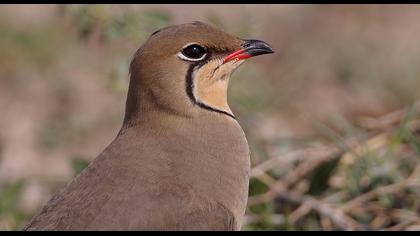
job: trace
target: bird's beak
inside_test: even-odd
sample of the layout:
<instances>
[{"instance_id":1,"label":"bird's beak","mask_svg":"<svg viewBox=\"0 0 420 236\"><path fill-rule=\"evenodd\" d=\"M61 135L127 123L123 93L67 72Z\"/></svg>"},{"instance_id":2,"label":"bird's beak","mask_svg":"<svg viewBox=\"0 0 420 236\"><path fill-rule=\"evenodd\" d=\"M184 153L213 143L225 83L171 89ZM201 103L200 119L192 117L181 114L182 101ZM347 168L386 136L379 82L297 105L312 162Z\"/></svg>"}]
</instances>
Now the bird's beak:
<instances>
[{"instance_id":1,"label":"bird's beak","mask_svg":"<svg viewBox=\"0 0 420 236\"><path fill-rule=\"evenodd\" d=\"M242 44L242 48L230 54L224 58L224 63L225 63L232 60L240 60L245 59L256 56L265 54L274 53L271 46L265 42L264 41L256 40L244 40L244 43Z\"/></svg>"}]
</instances>

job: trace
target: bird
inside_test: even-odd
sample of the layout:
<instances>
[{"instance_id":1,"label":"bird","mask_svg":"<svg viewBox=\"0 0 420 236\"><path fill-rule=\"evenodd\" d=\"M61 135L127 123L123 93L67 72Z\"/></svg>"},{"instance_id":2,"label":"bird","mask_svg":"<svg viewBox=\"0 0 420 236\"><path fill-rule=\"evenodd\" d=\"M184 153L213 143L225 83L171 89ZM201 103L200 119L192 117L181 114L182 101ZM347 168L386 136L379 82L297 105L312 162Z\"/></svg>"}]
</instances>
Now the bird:
<instances>
[{"instance_id":1,"label":"bird","mask_svg":"<svg viewBox=\"0 0 420 236\"><path fill-rule=\"evenodd\" d=\"M152 34L135 53L129 66L129 80L124 116L121 128L109 145L80 173L47 202L44 206L21 230L135 230L236 231L241 229L247 205L250 168L250 151L245 134L228 104L227 91L231 75L247 58L275 52L269 44L261 40L240 38L229 34L209 24L197 21L163 27Z\"/></svg>"}]
</instances>

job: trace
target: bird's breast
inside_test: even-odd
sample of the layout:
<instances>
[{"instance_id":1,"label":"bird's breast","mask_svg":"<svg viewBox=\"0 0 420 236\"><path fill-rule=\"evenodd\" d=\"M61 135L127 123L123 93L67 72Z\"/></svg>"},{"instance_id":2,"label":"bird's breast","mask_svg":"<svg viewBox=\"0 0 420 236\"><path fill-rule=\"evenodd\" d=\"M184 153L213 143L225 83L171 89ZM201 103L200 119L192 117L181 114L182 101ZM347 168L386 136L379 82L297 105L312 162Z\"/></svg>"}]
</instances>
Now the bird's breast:
<instances>
[{"instance_id":1,"label":"bird's breast","mask_svg":"<svg viewBox=\"0 0 420 236\"><path fill-rule=\"evenodd\" d=\"M178 145L167 145L165 150L169 157L173 173L175 184L186 186L190 187L192 192L200 196L204 196L210 200L219 202L230 210L238 217L244 214L248 193L249 173L250 165L249 148L244 134L239 124L228 116L229 120L225 122L209 121L200 125L186 125L169 138ZM217 116L224 116L218 113Z\"/></svg>"},{"instance_id":2,"label":"bird's breast","mask_svg":"<svg viewBox=\"0 0 420 236\"><path fill-rule=\"evenodd\" d=\"M248 145L244 133L238 123L230 117L215 112L213 119L184 119L174 120L169 124L155 122L161 127L155 128L149 125L132 132L126 132L123 138L131 140L131 145L126 152L133 153L136 159L128 168L136 167L137 179L143 184L137 187L148 186L147 193L152 200L165 199L176 199L181 203L195 202L195 206L212 206L221 205L231 212L236 220L240 222L245 212L248 192L250 161Z\"/></svg>"}]
</instances>

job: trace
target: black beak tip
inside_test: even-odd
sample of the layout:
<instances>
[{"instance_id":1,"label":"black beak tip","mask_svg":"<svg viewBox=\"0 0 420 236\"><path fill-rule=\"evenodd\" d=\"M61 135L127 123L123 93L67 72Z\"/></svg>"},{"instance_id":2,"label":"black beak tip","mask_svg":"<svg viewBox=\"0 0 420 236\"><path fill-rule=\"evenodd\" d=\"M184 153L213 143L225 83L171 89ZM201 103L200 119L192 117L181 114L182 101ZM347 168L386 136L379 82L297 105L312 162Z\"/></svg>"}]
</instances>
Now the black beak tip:
<instances>
[{"instance_id":1,"label":"black beak tip","mask_svg":"<svg viewBox=\"0 0 420 236\"><path fill-rule=\"evenodd\" d=\"M251 39L252 40L244 40L244 42L242 46L245 50L246 48L247 53L253 56L261 55L266 54L274 53L274 51L270 45L264 41Z\"/></svg>"},{"instance_id":2,"label":"black beak tip","mask_svg":"<svg viewBox=\"0 0 420 236\"><path fill-rule=\"evenodd\" d=\"M271 49L268 51L267 50L268 55L270 53L275 53L275 51Z\"/></svg>"}]
</instances>

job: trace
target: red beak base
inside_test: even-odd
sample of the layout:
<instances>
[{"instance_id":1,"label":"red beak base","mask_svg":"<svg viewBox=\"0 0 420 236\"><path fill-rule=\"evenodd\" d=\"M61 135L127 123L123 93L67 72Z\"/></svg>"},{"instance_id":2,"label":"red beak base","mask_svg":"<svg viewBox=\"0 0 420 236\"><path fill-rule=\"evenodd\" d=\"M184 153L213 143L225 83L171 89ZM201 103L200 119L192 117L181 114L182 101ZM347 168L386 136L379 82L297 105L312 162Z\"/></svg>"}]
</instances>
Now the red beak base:
<instances>
[{"instance_id":1,"label":"red beak base","mask_svg":"<svg viewBox=\"0 0 420 236\"><path fill-rule=\"evenodd\" d=\"M252 55L248 54L246 49L240 49L230 54L224 58L224 63L237 59L238 60L246 59L252 57Z\"/></svg>"},{"instance_id":2,"label":"red beak base","mask_svg":"<svg viewBox=\"0 0 420 236\"><path fill-rule=\"evenodd\" d=\"M244 40L244 42L242 46L242 49L240 49L230 54L224 58L224 63L234 60L241 60L249 58L254 56L266 54L274 52L269 44L259 40Z\"/></svg>"}]
</instances>

